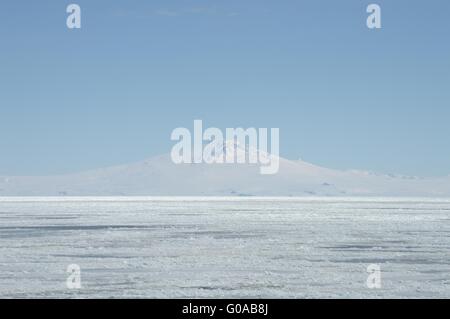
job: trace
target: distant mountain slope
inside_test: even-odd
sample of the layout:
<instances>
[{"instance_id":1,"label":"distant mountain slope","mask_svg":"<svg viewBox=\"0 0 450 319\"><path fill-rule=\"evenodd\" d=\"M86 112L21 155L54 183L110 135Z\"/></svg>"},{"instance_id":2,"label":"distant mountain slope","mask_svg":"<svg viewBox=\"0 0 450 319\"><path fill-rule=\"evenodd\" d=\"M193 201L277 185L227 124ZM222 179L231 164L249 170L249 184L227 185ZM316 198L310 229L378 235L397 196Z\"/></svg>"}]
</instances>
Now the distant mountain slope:
<instances>
[{"instance_id":1,"label":"distant mountain slope","mask_svg":"<svg viewBox=\"0 0 450 319\"><path fill-rule=\"evenodd\" d=\"M162 155L141 162L72 174L56 176L30 177L0 177L0 196L149 196L177 195L182 196L264 196L412 196L435 197L450 197L450 177L436 178L422 178L382 175L358 171L338 171L317 166L301 161L292 161L281 158L279 173L274 175L260 175L259 165L251 164L174 164L169 155Z\"/></svg>"}]
</instances>

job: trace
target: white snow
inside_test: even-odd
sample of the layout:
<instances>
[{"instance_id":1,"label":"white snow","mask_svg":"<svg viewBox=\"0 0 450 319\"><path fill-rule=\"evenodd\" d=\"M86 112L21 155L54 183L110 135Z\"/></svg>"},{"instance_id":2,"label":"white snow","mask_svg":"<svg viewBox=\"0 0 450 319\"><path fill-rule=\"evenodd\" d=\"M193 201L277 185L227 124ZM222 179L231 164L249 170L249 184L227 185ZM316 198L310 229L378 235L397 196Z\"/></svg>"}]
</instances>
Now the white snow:
<instances>
[{"instance_id":1,"label":"white snow","mask_svg":"<svg viewBox=\"0 0 450 319\"><path fill-rule=\"evenodd\" d=\"M172 162L169 155L162 155L141 162L78 173L58 176L28 177L0 177L0 196L345 196L369 196L450 197L450 177L434 178L416 178L400 176L376 174L362 171L342 171L324 168L302 161L291 161L280 157L280 169L277 175L260 175L259 164L183 164L177 165ZM248 152L255 153L259 150L241 150L237 152L240 158L249 156Z\"/></svg>"},{"instance_id":2,"label":"white snow","mask_svg":"<svg viewBox=\"0 0 450 319\"><path fill-rule=\"evenodd\" d=\"M277 298L346 297L363 298L450 298L450 213L450 199L391 198L173 198L100 197L96 198L0 198L0 297L7 298L29 297L71 297L75 298L144 297L229 298L260 297ZM70 290L66 288L67 268L71 263L81 266L81 290ZM381 266L381 289L370 290L366 287L367 267L370 263Z\"/></svg>"}]
</instances>

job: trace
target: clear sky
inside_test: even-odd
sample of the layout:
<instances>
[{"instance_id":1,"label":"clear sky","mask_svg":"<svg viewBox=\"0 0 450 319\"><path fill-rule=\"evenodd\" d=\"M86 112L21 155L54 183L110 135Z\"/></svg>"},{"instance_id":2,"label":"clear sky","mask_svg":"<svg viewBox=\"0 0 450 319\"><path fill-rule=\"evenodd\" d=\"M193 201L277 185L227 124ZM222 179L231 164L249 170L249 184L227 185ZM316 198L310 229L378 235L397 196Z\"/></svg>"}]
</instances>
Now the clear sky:
<instances>
[{"instance_id":1,"label":"clear sky","mask_svg":"<svg viewBox=\"0 0 450 319\"><path fill-rule=\"evenodd\" d=\"M0 4L0 175L56 174L131 162L171 151L170 134L175 127L192 127L194 119L203 119L205 126L225 127L280 127L281 155L291 159L301 158L312 163L338 169L364 169L381 172L426 176L450 174L450 0L417 0L326 0L154 0L150 1L110 0L36 1L10 0ZM82 10L82 29L70 31L66 26L66 6L72 2L79 4ZM366 26L366 6L375 2L382 7L382 30L369 30Z\"/></svg>"}]
</instances>

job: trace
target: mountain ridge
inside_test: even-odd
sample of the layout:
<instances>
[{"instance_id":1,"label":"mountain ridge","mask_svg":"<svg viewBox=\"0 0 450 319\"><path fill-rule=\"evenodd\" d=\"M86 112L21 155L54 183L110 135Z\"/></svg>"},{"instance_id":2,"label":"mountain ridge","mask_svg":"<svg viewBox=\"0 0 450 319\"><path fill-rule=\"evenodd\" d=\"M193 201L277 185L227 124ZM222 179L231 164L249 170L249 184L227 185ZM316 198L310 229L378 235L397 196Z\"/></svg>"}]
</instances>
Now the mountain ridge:
<instances>
[{"instance_id":1,"label":"mountain ridge","mask_svg":"<svg viewBox=\"0 0 450 319\"><path fill-rule=\"evenodd\" d=\"M337 170L319 166L300 160L294 161L279 157L280 165L278 174L272 175L261 175L259 171L260 164L174 164L169 154L162 154L135 163L112 166L75 173L50 176L8 176L0 177L0 196L391 196L450 197L450 177L430 178L409 177L355 170ZM257 150L250 150L246 148L244 153L237 156L248 156L250 151L261 152Z\"/></svg>"}]
</instances>

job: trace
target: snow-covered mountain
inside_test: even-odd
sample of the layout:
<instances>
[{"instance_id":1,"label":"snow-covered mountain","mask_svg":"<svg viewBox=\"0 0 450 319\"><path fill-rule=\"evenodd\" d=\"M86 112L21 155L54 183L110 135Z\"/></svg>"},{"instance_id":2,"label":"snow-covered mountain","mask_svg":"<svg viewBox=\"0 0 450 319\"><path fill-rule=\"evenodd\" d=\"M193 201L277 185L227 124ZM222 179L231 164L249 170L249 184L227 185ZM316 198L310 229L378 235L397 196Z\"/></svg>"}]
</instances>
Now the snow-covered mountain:
<instances>
[{"instance_id":1,"label":"snow-covered mountain","mask_svg":"<svg viewBox=\"0 0 450 319\"><path fill-rule=\"evenodd\" d=\"M34 177L0 177L0 196L169 196L173 195L180 196L408 196L431 197L450 197L450 177L434 178L419 178L377 174L361 171L341 171L324 168L302 161L295 161L279 158L279 172L274 175L260 175L260 164L174 164L169 154L151 158L147 160L131 164L111 167L67 175ZM233 143L225 143L222 153L213 154L216 156L225 156L232 146L238 157L252 157L251 151L263 156L274 156L254 149L243 148Z\"/></svg>"}]
</instances>

